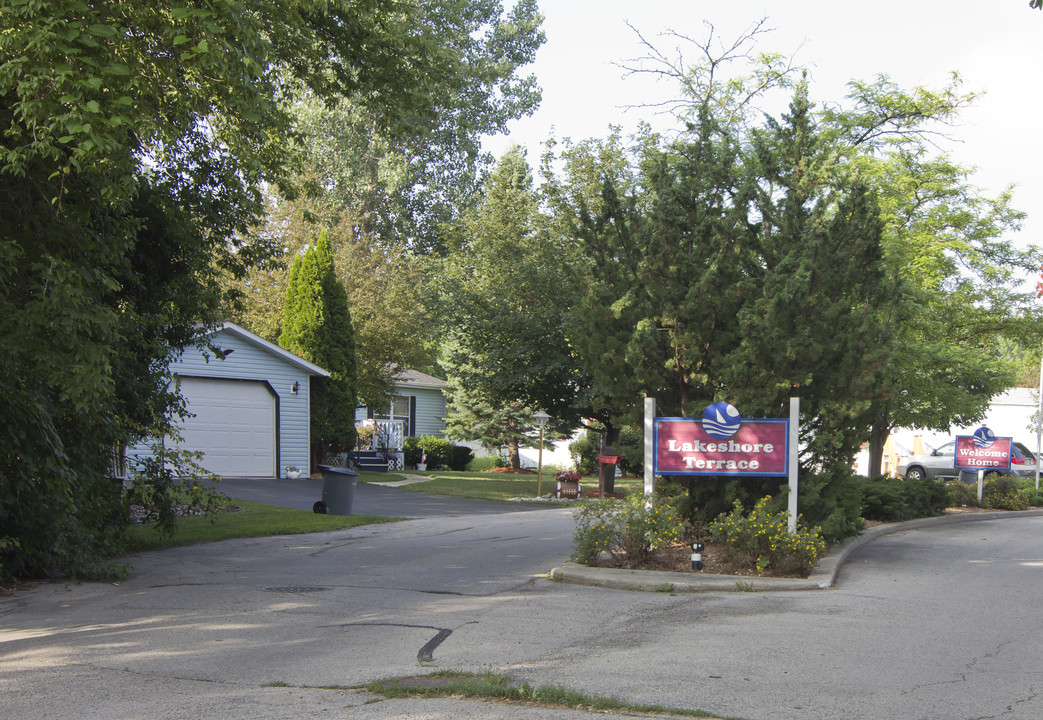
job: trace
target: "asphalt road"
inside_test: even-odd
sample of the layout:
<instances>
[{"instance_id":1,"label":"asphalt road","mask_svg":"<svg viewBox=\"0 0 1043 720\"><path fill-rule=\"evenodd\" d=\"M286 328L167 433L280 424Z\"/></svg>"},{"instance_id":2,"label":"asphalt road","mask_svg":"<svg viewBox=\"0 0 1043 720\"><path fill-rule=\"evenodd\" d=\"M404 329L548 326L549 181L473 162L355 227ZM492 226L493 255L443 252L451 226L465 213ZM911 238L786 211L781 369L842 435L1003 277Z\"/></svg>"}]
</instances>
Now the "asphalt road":
<instances>
[{"instance_id":1,"label":"asphalt road","mask_svg":"<svg viewBox=\"0 0 1043 720\"><path fill-rule=\"evenodd\" d=\"M749 720L893 720L1002 718L1032 720L1043 717L1040 597L1043 593L1043 517L1027 517L927 527L878 538L855 551L832 590L784 592L639 593L549 582L542 575L568 556L572 523L569 509L547 509L540 512L476 513L366 527L326 534L223 542L135 556L136 577L121 584L48 584L0 601L0 718L174 719L264 720L318 716L333 718L587 718L586 712L457 700L380 700L354 687L371 680L443 669L494 670L537 685L560 685L637 702L708 711Z\"/></svg>"}]
</instances>

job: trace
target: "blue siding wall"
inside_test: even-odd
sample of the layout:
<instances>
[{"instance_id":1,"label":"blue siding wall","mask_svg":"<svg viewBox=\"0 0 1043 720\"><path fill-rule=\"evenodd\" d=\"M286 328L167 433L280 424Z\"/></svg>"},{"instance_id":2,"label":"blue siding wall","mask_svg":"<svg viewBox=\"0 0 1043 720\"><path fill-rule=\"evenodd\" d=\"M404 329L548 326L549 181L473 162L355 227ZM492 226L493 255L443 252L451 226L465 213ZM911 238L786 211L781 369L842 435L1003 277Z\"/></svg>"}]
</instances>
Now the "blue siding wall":
<instances>
[{"instance_id":1,"label":"blue siding wall","mask_svg":"<svg viewBox=\"0 0 1043 720\"><path fill-rule=\"evenodd\" d=\"M219 331L215 336L214 344L222 349L232 351L222 360L209 353L209 359L195 349L190 349L171 363L171 369L174 374L183 376L266 381L277 397L278 475L285 478L287 466L295 466L306 474L309 467L309 374L274 355L226 331ZM129 450L128 455L147 454L147 447L140 445ZM299 391L294 395L291 389L296 382Z\"/></svg>"},{"instance_id":2,"label":"blue siding wall","mask_svg":"<svg viewBox=\"0 0 1043 720\"><path fill-rule=\"evenodd\" d=\"M440 437L444 436L446 406L445 397L441 390L418 388L416 389L400 389L401 394L416 396L416 402L415 435L431 435Z\"/></svg>"},{"instance_id":3,"label":"blue siding wall","mask_svg":"<svg viewBox=\"0 0 1043 720\"><path fill-rule=\"evenodd\" d=\"M446 402L442 390L434 388L420 388L403 385L396 385L395 390L396 395L402 397L415 396L416 400L415 435L430 435L440 437L444 436L445 424ZM361 407L356 410L356 422L364 420L368 417L368 408Z\"/></svg>"},{"instance_id":4,"label":"blue siding wall","mask_svg":"<svg viewBox=\"0 0 1043 720\"><path fill-rule=\"evenodd\" d=\"M190 350L170 365L175 374L199 377L250 379L266 380L278 397L277 422L279 440L278 475L285 478L286 466L295 466L307 473L309 466L309 378L308 374L263 350L237 337L222 331L215 336L215 345L225 350L234 350L222 360L211 356L208 362L200 352ZM298 393L293 395L291 387L298 383Z\"/></svg>"}]
</instances>

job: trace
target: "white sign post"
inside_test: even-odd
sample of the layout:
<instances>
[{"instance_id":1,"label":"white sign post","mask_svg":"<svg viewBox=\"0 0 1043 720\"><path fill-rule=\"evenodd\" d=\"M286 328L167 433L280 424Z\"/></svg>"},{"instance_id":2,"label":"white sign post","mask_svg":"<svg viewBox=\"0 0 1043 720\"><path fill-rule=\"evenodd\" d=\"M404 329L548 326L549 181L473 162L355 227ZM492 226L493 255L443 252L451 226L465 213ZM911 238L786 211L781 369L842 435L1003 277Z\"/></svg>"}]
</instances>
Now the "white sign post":
<instances>
[{"instance_id":1,"label":"white sign post","mask_svg":"<svg viewBox=\"0 0 1043 720\"><path fill-rule=\"evenodd\" d=\"M788 528L791 535L796 533L798 510L798 475L799 453L799 415L800 399L793 396L790 400L789 448L790 452L788 474L789 486L788 509L789 516L788 521Z\"/></svg>"},{"instance_id":2,"label":"white sign post","mask_svg":"<svg viewBox=\"0 0 1043 720\"><path fill-rule=\"evenodd\" d=\"M654 492L655 427L656 399L645 397L644 402L644 493L650 497Z\"/></svg>"}]
</instances>

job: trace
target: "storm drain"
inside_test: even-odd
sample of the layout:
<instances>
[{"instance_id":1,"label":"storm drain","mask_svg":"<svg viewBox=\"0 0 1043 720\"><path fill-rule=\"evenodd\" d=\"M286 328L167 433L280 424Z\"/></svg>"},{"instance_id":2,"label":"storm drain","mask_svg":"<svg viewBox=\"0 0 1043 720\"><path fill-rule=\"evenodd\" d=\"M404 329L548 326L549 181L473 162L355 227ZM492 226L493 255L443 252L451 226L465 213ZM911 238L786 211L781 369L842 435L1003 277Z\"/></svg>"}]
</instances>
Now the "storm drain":
<instances>
[{"instance_id":1,"label":"storm drain","mask_svg":"<svg viewBox=\"0 0 1043 720\"><path fill-rule=\"evenodd\" d=\"M296 593L306 593L327 591L331 588L315 586L277 586L271 587L262 588L262 591L269 592Z\"/></svg>"}]
</instances>

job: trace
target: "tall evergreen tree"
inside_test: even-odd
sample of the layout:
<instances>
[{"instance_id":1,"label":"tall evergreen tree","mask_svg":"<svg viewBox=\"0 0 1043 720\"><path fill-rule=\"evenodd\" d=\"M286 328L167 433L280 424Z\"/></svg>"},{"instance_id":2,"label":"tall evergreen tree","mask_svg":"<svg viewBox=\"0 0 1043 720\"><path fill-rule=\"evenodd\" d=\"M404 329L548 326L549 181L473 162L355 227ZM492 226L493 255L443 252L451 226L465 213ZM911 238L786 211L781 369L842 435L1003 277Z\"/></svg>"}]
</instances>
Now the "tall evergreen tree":
<instances>
[{"instance_id":1,"label":"tall evergreen tree","mask_svg":"<svg viewBox=\"0 0 1043 720\"><path fill-rule=\"evenodd\" d=\"M757 293L746 301L737 318L742 335L742 346L728 358L728 379L734 399L746 411L773 417L785 416L788 396L802 398L802 440L812 464L849 468L870 427L868 399L880 381L879 371L886 358L888 329L880 310L893 288L885 268L881 245L882 225L877 204L863 185L843 181L832 166L837 155L813 122L805 83L800 84L783 122L772 121L755 139L760 187L754 210L760 219L757 271L751 277Z\"/></svg>"},{"instance_id":2,"label":"tall evergreen tree","mask_svg":"<svg viewBox=\"0 0 1043 720\"><path fill-rule=\"evenodd\" d=\"M296 258L291 269L279 345L329 371L330 377L312 379L310 391L310 429L313 465L322 463L327 453L348 450L353 446L356 437L354 423L357 404L355 340L346 291L337 279L327 233L323 232L315 245Z\"/></svg>"}]
</instances>

